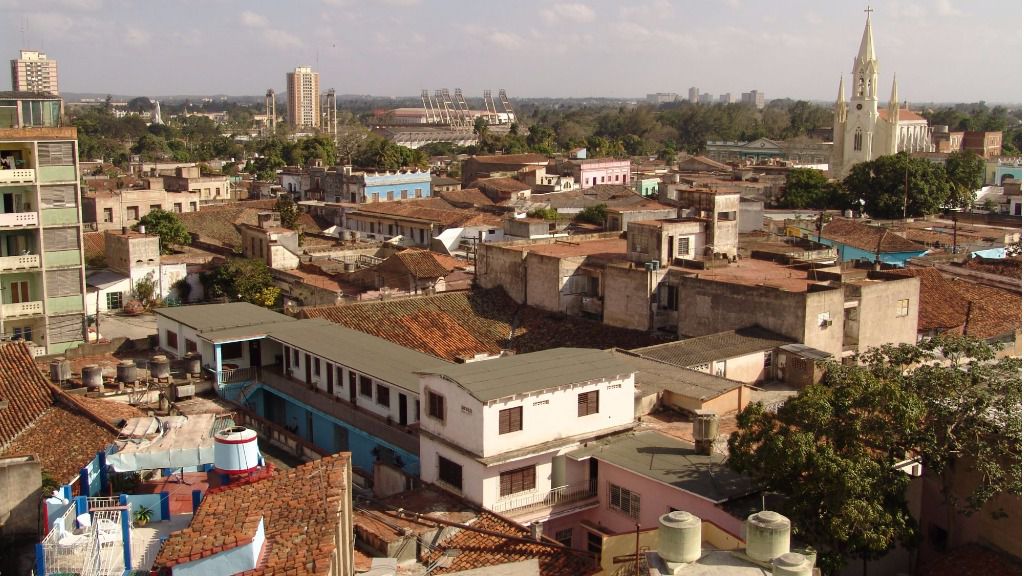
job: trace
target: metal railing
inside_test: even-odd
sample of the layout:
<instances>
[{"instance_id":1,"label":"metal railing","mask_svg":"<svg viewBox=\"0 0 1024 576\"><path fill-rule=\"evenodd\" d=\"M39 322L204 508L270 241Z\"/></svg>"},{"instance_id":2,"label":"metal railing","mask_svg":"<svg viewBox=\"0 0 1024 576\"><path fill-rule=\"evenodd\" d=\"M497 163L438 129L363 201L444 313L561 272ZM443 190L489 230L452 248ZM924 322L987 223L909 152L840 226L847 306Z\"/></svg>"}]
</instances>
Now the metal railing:
<instances>
[{"instance_id":1,"label":"metal railing","mask_svg":"<svg viewBox=\"0 0 1024 576\"><path fill-rule=\"evenodd\" d=\"M498 501L490 507L494 512L505 513L520 513L541 508L554 508L584 501L597 497L597 483L595 479L583 483L561 486L545 492L538 492L509 496Z\"/></svg>"},{"instance_id":2,"label":"metal railing","mask_svg":"<svg viewBox=\"0 0 1024 576\"><path fill-rule=\"evenodd\" d=\"M229 369L218 371L206 368L215 378L216 383L221 385L228 384L233 384L258 381L260 374L260 369L256 367L249 367L245 368Z\"/></svg>"}]
</instances>

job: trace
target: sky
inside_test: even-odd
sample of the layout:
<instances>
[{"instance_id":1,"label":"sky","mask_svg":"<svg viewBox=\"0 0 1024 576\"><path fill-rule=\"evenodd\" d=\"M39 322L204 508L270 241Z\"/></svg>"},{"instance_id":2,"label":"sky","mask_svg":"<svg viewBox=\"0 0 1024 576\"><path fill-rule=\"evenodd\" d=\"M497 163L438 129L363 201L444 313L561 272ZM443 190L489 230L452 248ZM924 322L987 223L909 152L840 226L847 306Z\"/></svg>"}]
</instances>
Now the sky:
<instances>
[{"instance_id":1,"label":"sky","mask_svg":"<svg viewBox=\"0 0 1024 576\"><path fill-rule=\"evenodd\" d=\"M568 0L287 0L0 0L0 54L15 59L19 49L40 49L59 62L60 91L157 96L184 94L261 95L268 87L283 92L286 73L297 66L313 66L321 75L321 89L335 88L337 93L417 97L422 89L462 88L467 97L479 97L485 89L506 89L510 97L640 97L653 92L685 93L692 85L716 95L760 89L769 98L835 100L840 75L849 76L863 30L866 4L847 0ZM1021 0L880 0L871 5L876 51L880 64L881 94L888 96L893 75L898 79L901 99L934 102L1022 102Z\"/></svg>"}]
</instances>

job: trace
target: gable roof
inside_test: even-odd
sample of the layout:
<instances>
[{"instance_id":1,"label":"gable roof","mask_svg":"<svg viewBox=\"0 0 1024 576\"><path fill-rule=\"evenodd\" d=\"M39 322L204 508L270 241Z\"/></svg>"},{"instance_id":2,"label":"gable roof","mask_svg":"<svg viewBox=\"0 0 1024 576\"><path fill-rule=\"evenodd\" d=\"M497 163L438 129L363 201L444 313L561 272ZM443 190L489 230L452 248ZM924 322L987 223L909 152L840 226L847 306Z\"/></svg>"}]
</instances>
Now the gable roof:
<instances>
[{"instance_id":1,"label":"gable roof","mask_svg":"<svg viewBox=\"0 0 1024 576\"><path fill-rule=\"evenodd\" d=\"M821 237L872 253L891 253L914 252L922 253L927 251L927 247L902 237L886 228L866 224L850 219L835 217L822 228Z\"/></svg>"},{"instance_id":2,"label":"gable roof","mask_svg":"<svg viewBox=\"0 0 1024 576\"><path fill-rule=\"evenodd\" d=\"M352 499L350 453L338 453L300 466L290 470L276 471L267 478L253 482L211 489L207 493L188 528L171 534L161 547L154 564L156 568L169 567L200 559L250 542L260 519L264 521L265 541L257 568L244 574L301 576L328 574L337 541L337 531L347 508L345 501Z\"/></svg>"},{"instance_id":3,"label":"gable roof","mask_svg":"<svg viewBox=\"0 0 1024 576\"><path fill-rule=\"evenodd\" d=\"M680 161L678 165L680 170L689 170L732 171L732 167L723 163L711 159L705 156L690 156Z\"/></svg>"},{"instance_id":4,"label":"gable roof","mask_svg":"<svg viewBox=\"0 0 1024 576\"><path fill-rule=\"evenodd\" d=\"M685 368L714 361L732 358L765 350L770 350L782 345L792 343L793 340L757 326L744 328L631 350L633 354Z\"/></svg>"},{"instance_id":5,"label":"gable roof","mask_svg":"<svg viewBox=\"0 0 1024 576\"><path fill-rule=\"evenodd\" d=\"M524 154L489 155L479 156L474 156L469 159L484 164L535 164L548 162L548 158L545 154L529 153Z\"/></svg>"},{"instance_id":6,"label":"gable roof","mask_svg":"<svg viewBox=\"0 0 1024 576\"><path fill-rule=\"evenodd\" d=\"M460 385L479 401L486 402L518 394L537 391L599 379L603 379L633 374L634 368L620 359L611 351L576 348L555 348L542 351L464 364L456 364L437 369L422 369L417 373L439 375Z\"/></svg>"},{"instance_id":7,"label":"gable roof","mask_svg":"<svg viewBox=\"0 0 1024 576\"><path fill-rule=\"evenodd\" d=\"M741 382L643 357L627 351L616 351L617 355L635 369L635 386L646 395L657 394L663 391L668 391L702 401L712 399L745 385Z\"/></svg>"},{"instance_id":8,"label":"gable roof","mask_svg":"<svg viewBox=\"0 0 1024 576\"><path fill-rule=\"evenodd\" d=\"M928 122L925 118L913 111L906 108L900 108L898 112L898 120L902 122L921 121ZM888 108L879 107L878 112L878 116L884 120L889 120L889 112Z\"/></svg>"},{"instance_id":9,"label":"gable roof","mask_svg":"<svg viewBox=\"0 0 1024 576\"><path fill-rule=\"evenodd\" d=\"M52 397L48 383L34 363L26 344L13 343L0 343L0 400L8 401L8 406L0 411L0 449L4 447L52 406Z\"/></svg>"},{"instance_id":10,"label":"gable roof","mask_svg":"<svg viewBox=\"0 0 1024 576\"><path fill-rule=\"evenodd\" d=\"M416 249L408 249L393 255L387 260L396 259L412 275L416 278L420 279L425 278L437 278L444 277L454 269L443 264L435 257L435 253L428 250Z\"/></svg>"}]
</instances>

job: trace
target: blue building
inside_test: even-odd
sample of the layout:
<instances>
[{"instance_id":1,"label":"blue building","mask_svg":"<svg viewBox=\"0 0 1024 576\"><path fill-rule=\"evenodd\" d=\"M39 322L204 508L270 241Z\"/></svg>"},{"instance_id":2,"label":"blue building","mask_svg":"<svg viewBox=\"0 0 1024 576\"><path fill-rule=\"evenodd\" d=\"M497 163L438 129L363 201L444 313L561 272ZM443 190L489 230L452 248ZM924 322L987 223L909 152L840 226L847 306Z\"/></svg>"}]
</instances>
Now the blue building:
<instances>
[{"instance_id":1,"label":"blue building","mask_svg":"<svg viewBox=\"0 0 1024 576\"><path fill-rule=\"evenodd\" d=\"M201 354L204 369L213 375L217 394L328 453L350 451L355 469L369 475L376 460L392 463L414 477L419 475L419 439L416 425L420 415L418 377L415 371L441 368L449 363L370 335L319 319L300 320L246 303L230 303L157 309L160 348L178 356L191 352Z\"/></svg>"},{"instance_id":2,"label":"blue building","mask_svg":"<svg viewBox=\"0 0 1024 576\"><path fill-rule=\"evenodd\" d=\"M432 196L431 175L429 171L413 170L408 171L404 170L392 172L354 172L350 166L344 166L340 172L328 171L323 184L326 200L337 202L363 203L428 198Z\"/></svg>"},{"instance_id":3,"label":"blue building","mask_svg":"<svg viewBox=\"0 0 1024 576\"><path fill-rule=\"evenodd\" d=\"M863 223L849 219L835 217L821 229L820 243L836 248L841 262L861 260L901 266L905 266L906 260L924 255L929 251L927 247L900 236L888 228ZM801 228L803 237L818 240L816 230L813 223L806 223Z\"/></svg>"}]
</instances>

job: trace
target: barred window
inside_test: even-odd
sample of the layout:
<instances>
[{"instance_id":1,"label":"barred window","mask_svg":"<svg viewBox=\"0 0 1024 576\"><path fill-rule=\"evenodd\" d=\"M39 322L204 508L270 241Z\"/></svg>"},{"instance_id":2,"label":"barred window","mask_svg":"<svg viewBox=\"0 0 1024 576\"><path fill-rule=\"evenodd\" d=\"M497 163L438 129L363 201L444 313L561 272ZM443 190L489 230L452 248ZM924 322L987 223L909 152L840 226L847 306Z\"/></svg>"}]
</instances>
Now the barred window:
<instances>
[{"instance_id":1,"label":"barred window","mask_svg":"<svg viewBox=\"0 0 1024 576\"><path fill-rule=\"evenodd\" d=\"M625 514L635 520L639 520L640 508L640 495L622 487L613 484L609 484L609 491L608 502L609 508L617 510Z\"/></svg>"}]
</instances>

